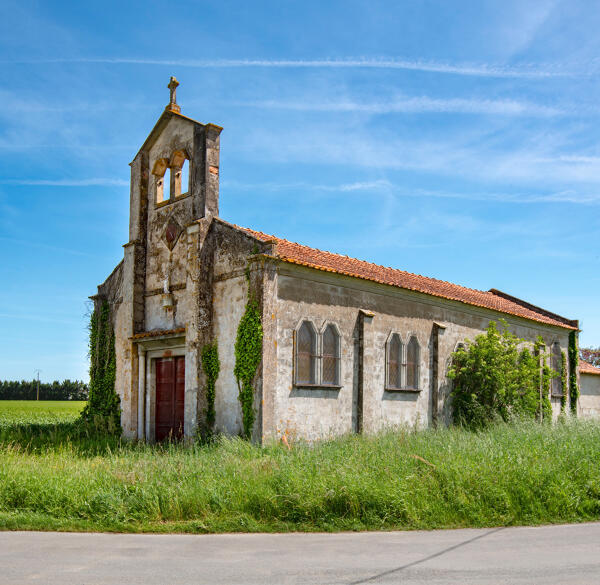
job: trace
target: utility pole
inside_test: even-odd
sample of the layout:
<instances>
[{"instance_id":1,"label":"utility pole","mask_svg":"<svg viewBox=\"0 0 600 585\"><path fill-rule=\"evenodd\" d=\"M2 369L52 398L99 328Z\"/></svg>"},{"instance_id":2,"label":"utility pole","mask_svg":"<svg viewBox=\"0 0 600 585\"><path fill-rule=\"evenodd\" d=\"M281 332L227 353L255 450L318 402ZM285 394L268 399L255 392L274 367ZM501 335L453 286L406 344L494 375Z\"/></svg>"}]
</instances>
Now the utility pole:
<instances>
[{"instance_id":1,"label":"utility pole","mask_svg":"<svg viewBox=\"0 0 600 585\"><path fill-rule=\"evenodd\" d=\"M39 370L35 370L35 373L37 373L37 385L36 400L39 401L39 396L40 378L40 374L41 370L37 369Z\"/></svg>"}]
</instances>

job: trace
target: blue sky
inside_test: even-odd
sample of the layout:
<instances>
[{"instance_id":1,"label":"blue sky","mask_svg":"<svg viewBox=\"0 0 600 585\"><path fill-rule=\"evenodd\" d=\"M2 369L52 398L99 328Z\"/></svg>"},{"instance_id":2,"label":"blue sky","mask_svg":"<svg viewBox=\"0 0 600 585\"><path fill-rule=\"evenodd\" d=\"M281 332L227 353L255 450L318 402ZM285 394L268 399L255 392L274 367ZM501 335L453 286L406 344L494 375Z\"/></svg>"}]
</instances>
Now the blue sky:
<instances>
[{"instance_id":1,"label":"blue sky","mask_svg":"<svg viewBox=\"0 0 600 585\"><path fill-rule=\"evenodd\" d=\"M0 379L30 379L39 367L42 379L87 378L87 300L120 259L127 236L129 163L167 103L169 75L179 78L178 100L185 115L221 126L221 215L224 219L306 244L481 289L498 288L566 316L581 319L581 344L600 346L600 85L600 4L592 1L328 1L259 1L153 2L5 2L0 30L0 241L2 248L0 303Z\"/></svg>"}]
</instances>

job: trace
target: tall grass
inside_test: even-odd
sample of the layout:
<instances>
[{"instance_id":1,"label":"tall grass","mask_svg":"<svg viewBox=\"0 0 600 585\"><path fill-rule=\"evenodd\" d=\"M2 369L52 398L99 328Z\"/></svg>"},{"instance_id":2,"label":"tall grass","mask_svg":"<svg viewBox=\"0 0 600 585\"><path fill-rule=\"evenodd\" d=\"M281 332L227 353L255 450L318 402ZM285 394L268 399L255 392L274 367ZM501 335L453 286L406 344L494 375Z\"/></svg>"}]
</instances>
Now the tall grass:
<instances>
[{"instance_id":1,"label":"tall grass","mask_svg":"<svg viewBox=\"0 0 600 585\"><path fill-rule=\"evenodd\" d=\"M11 529L53 529L141 531L188 531L197 532L250 531L404 529L530 524L585 521L600 518L600 424L574 421L553 426L532 424L502 425L477 433L454 428L419 432L391 432L372 437L347 437L313 446L305 445L257 447L237 439L223 439L211 446L150 446L111 442L93 446L93 440L66 440L42 449L16 441L0 445L0 527Z\"/></svg>"}]
</instances>

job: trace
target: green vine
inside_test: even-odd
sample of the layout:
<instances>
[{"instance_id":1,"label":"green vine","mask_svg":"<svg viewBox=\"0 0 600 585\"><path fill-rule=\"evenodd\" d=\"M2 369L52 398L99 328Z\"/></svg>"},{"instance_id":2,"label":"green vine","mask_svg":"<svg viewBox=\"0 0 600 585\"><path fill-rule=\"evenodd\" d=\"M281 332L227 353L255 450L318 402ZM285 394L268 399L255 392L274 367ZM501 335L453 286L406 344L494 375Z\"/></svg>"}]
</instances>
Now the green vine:
<instances>
[{"instance_id":1,"label":"green vine","mask_svg":"<svg viewBox=\"0 0 600 585\"><path fill-rule=\"evenodd\" d=\"M243 435L246 439L250 439L255 417L253 399L254 390L253 382L257 369L262 357L262 339L263 333L259 306L250 288L249 269L246 273L249 291L249 297L246 308L238 327L235 345L235 360L234 373L238 386L239 393L238 397L241 403L242 411Z\"/></svg>"},{"instance_id":2,"label":"green vine","mask_svg":"<svg viewBox=\"0 0 600 585\"><path fill-rule=\"evenodd\" d=\"M551 382L554 376L554 371L548 365L544 365L542 369L542 404L543 422L552 422L552 407L549 395L550 395Z\"/></svg>"},{"instance_id":3,"label":"green vine","mask_svg":"<svg viewBox=\"0 0 600 585\"><path fill-rule=\"evenodd\" d=\"M220 370L220 363L218 353L218 347L217 340L204 346L201 352L202 367L206 376L206 392L207 402L206 417L207 433L210 438L214 431L215 415L215 395L216 381L218 378Z\"/></svg>"},{"instance_id":4,"label":"green vine","mask_svg":"<svg viewBox=\"0 0 600 585\"><path fill-rule=\"evenodd\" d=\"M552 419L552 405L549 397L551 382L553 375L553 371L546 363L546 355L543 351L545 344L541 336L538 336L534 344L534 353L538 358L539 370L538 368L537 385L541 390L541 394L538 406L537 417L544 422L550 422Z\"/></svg>"},{"instance_id":5,"label":"green vine","mask_svg":"<svg viewBox=\"0 0 600 585\"><path fill-rule=\"evenodd\" d=\"M561 389L562 391L560 403L561 405L561 414L564 414L566 409L568 392L567 391L567 358L566 353L562 350L561 357Z\"/></svg>"},{"instance_id":6,"label":"green vine","mask_svg":"<svg viewBox=\"0 0 600 585\"><path fill-rule=\"evenodd\" d=\"M577 338L577 334L575 331L571 331L569 337L568 358L569 356L569 383L570 405L571 411L573 415L577 415L577 402L579 395L579 389L577 381L577 372L579 360Z\"/></svg>"},{"instance_id":7,"label":"green vine","mask_svg":"<svg viewBox=\"0 0 600 585\"><path fill-rule=\"evenodd\" d=\"M110 317L110 304L104 300L99 310L93 310L90 321L90 340L89 344L90 360L90 372L89 399L81 414L81 419L85 424L93 426L96 431L104 432L110 434L118 434L122 432L120 421L120 398L115 390L116 368L115 336Z\"/></svg>"}]
</instances>

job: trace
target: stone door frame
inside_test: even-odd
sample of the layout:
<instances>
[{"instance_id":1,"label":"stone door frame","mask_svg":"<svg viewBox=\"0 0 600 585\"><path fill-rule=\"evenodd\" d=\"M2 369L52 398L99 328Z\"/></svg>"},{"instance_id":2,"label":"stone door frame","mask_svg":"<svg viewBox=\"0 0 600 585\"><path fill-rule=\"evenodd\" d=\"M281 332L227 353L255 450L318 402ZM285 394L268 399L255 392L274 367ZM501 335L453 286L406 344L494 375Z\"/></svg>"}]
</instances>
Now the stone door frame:
<instances>
[{"instance_id":1,"label":"stone door frame","mask_svg":"<svg viewBox=\"0 0 600 585\"><path fill-rule=\"evenodd\" d=\"M138 404L137 439L141 441L155 442L156 377L155 369L156 359L180 356L186 357L187 353L185 335L181 333L144 338L136 340L138 352ZM188 401L187 382L186 378L185 396ZM184 421L184 435L186 430Z\"/></svg>"}]
</instances>

